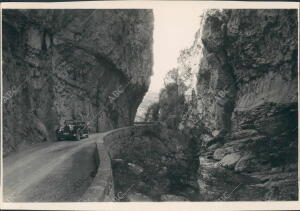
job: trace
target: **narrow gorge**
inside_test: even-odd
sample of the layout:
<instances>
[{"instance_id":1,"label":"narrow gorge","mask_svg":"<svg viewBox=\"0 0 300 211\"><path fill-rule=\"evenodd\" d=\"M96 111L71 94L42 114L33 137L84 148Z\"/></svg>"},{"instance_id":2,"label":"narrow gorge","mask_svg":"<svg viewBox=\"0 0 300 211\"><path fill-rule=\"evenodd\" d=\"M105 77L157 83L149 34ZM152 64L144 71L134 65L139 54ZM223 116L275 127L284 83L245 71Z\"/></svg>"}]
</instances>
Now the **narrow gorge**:
<instances>
[{"instance_id":1,"label":"narrow gorge","mask_svg":"<svg viewBox=\"0 0 300 211\"><path fill-rule=\"evenodd\" d=\"M146 114L146 121L163 121L167 127L176 130L180 130L187 135L194 149L194 155L199 164L197 175L200 201L237 200L298 200L298 111L297 64L298 52L297 31L298 27L296 10L210 10L202 20L202 24L195 37L193 45L188 49L182 51L178 59L179 63L178 67L170 71L166 76L167 86L160 93L159 102L152 104Z\"/></svg>"},{"instance_id":2,"label":"narrow gorge","mask_svg":"<svg viewBox=\"0 0 300 211\"><path fill-rule=\"evenodd\" d=\"M157 24L157 11L150 9L5 9L3 13L3 193L5 202L98 202L107 201L120 202L153 201L290 201L298 199L298 35L297 9L249 9L199 10L200 21L192 45L181 51L177 65L167 73L163 81L165 86L158 95L150 89L155 80L150 81L155 69L154 31ZM81 137L83 126L86 131L85 137ZM72 140L68 140L67 136L72 136ZM169 14L167 9L164 18Z\"/></svg>"}]
</instances>

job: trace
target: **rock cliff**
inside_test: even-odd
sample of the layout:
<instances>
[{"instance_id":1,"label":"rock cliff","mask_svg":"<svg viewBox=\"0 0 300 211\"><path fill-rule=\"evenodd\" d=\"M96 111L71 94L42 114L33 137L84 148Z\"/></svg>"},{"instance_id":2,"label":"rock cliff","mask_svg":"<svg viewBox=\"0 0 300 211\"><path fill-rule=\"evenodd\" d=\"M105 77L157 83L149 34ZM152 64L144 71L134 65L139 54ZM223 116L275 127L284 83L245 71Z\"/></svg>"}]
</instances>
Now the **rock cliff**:
<instances>
[{"instance_id":1,"label":"rock cliff","mask_svg":"<svg viewBox=\"0 0 300 211\"><path fill-rule=\"evenodd\" d=\"M152 45L153 15L151 10L3 10L3 110L4 154L16 149L19 144L54 140L55 129L67 119L78 119L88 121L92 131L102 131L131 124L134 119L137 108L149 86L152 69Z\"/></svg>"},{"instance_id":2,"label":"rock cliff","mask_svg":"<svg viewBox=\"0 0 300 211\"><path fill-rule=\"evenodd\" d=\"M199 174L201 196L206 200L213 200L229 185L236 186L240 184L239 188L231 199L244 200L298 200L298 192L297 169L298 127L297 114L298 109L297 94L297 31L298 27L296 10L228 10L208 16L203 27L202 39L203 47L203 57L200 62L196 90L198 98L197 105L197 112L200 119L208 130L208 138L202 140ZM234 171L234 175L223 185L218 185L219 180L226 174L229 178Z\"/></svg>"},{"instance_id":3,"label":"rock cliff","mask_svg":"<svg viewBox=\"0 0 300 211\"><path fill-rule=\"evenodd\" d=\"M198 182L200 191L199 200L211 201L220 200L298 200L298 181L297 177L298 165L298 138L297 65L298 52L297 31L298 27L296 10L211 10L205 15L201 29L197 32L193 46L183 51L180 56L178 70L179 76L177 92L184 96L186 109L182 114L182 118L178 124L178 128L189 133L197 146L199 157Z\"/></svg>"},{"instance_id":4,"label":"rock cliff","mask_svg":"<svg viewBox=\"0 0 300 211\"><path fill-rule=\"evenodd\" d=\"M197 171L197 163L193 162L190 144L186 136L178 131L168 129L162 125L158 124L152 130L148 129L140 134L135 133L133 136L129 136L124 140L120 140L119 147L114 142L118 139L116 138L110 143L111 147L110 154L112 161L112 165L114 176L114 184L115 192L124 193L122 197L116 197L116 201L192 201L197 199L198 192L197 177L194 176Z\"/></svg>"},{"instance_id":5,"label":"rock cliff","mask_svg":"<svg viewBox=\"0 0 300 211\"><path fill-rule=\"evenodd\" d=\"M135 121L140 122L146 121L145 120L145 116L149 106L155 102L159 101L158 100L158 97L159 93L154 91L150 91L150 89L144 97L142 102L138 108L135 119Z\"/></svg>"}]
</instances>

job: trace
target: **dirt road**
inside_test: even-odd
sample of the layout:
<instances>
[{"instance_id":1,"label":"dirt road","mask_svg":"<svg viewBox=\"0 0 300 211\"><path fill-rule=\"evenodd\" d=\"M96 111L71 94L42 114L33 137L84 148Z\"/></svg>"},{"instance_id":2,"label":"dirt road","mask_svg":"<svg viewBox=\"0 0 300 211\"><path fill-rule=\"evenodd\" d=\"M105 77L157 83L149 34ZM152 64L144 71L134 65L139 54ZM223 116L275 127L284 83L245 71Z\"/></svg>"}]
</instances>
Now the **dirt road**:
<instances>
[{"instance_id":1,"label":"dirt road","mask_svg":"<svg viewBox=\"0 0 300 211\"><path fill-rule=\"evenodd\" d=\"M3 159L3 189L4 193L3 197L5 202L43 202L76 201L81 197L92 181L97 169L98 164L98 160L95 140L99 141L100 134L95 135L91 135L90 138L79 141L65 141L41 144L30 149L11 155Z\"/></svg>"}]
</instances>

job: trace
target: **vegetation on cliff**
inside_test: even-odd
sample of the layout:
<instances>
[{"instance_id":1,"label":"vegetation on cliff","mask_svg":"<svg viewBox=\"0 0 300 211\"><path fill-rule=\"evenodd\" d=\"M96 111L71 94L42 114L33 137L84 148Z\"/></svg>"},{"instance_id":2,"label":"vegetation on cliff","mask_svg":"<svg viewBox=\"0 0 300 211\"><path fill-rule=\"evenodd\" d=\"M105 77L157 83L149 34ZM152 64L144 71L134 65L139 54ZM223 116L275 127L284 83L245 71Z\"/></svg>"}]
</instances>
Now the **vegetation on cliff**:
<instances>
[{"instance_id":1,"label":"vegetation on cliff","mask_svg":"<svg viewBox=\"0 0 300 211\"><path fill-rule=\"evenodd\" d=\"M222 196L224 192L235 190L228 200L297 200L298 196L297 167L298 104L297 99L297 62L298 52L297 31L298 27L296 10L211 10L205 16L201 28L196 35L194 45L183 51L178 61L179 79L160 93L162 97L157 104L150 107L148 116L158 116L158 120L166 122L174 116L173 127L191 135L200 155L199 160L198 181L200 193L200 200L216 200ZM175 86L182 87L179 93ZM185 77L187 73L191 73L191 77ZM196 83L191 82L196 78ZM180 81L184 81L184 87Z\"/></svg>"}]
</instances>

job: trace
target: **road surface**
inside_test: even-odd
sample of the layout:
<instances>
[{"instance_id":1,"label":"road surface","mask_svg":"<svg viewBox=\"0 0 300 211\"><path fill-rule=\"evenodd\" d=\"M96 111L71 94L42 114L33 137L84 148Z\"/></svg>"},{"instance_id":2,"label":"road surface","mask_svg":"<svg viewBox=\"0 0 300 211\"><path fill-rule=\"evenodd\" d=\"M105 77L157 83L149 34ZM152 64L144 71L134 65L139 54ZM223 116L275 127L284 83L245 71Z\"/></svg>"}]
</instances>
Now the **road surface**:
<instances>
[{"instance_id":1,"label":"road surface","mask_svg":"<svg viewBox=\"0 0 300 211\"><path fill-rule=\"evenodd\" d=\"M98 154L96 150L96 141L102 140L102 133L96 135L92 135L87 139L83 139L79 141L65 141L49 143L44 143L27 150L10 155L3 160L3 189L4 193L3 197L5 202L41 202L78 201L88 187L90 185L98 167Z\"/></svg>"}]
</instances>

